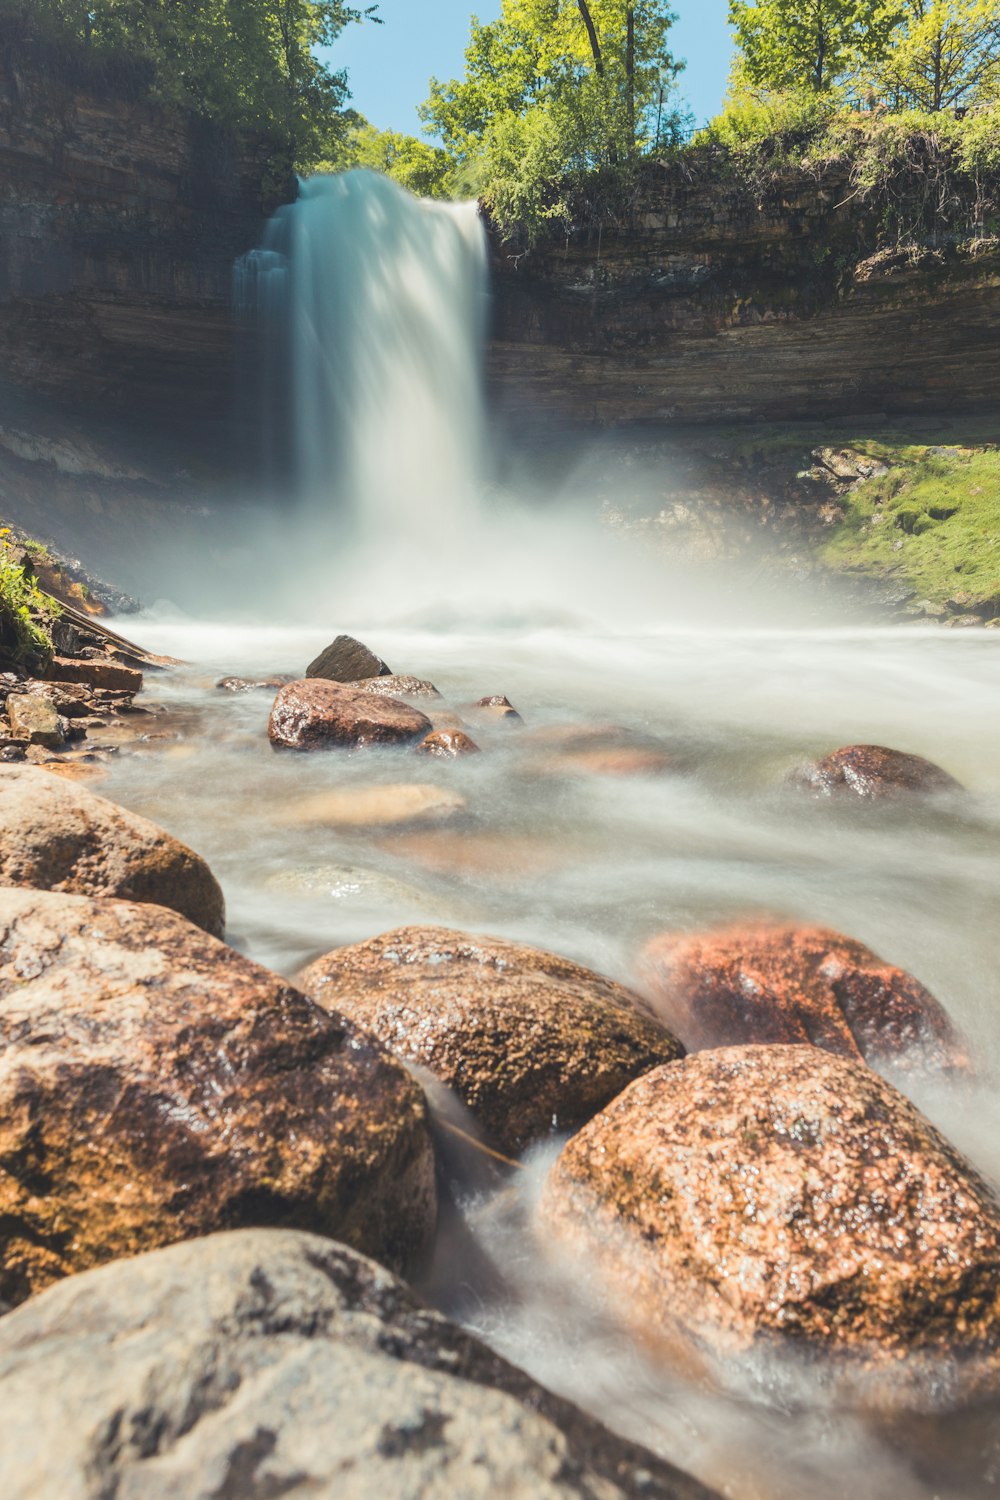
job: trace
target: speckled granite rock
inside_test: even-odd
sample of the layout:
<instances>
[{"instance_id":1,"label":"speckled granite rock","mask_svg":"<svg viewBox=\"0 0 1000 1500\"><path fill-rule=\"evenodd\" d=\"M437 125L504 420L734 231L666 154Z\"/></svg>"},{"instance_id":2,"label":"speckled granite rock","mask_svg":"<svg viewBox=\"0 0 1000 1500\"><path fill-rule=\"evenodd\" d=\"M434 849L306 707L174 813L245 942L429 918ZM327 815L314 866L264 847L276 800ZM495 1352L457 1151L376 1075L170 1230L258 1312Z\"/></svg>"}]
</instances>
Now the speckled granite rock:
<instances>
[{"instance_id":1,"label":"speckled granite rock","mask_svg":"<svg viewBox=\"0 0 1000 1500\"><path fill-rule=\"evenodd\" d=\"M960 784L941 768L919 756L876 745L856 745L842 748L819 760L796 768L789 776L790 783L821 796L851 796L868 799L880 799L911 795L930 795L961 790Z\"/></svg>"}]
</instances>

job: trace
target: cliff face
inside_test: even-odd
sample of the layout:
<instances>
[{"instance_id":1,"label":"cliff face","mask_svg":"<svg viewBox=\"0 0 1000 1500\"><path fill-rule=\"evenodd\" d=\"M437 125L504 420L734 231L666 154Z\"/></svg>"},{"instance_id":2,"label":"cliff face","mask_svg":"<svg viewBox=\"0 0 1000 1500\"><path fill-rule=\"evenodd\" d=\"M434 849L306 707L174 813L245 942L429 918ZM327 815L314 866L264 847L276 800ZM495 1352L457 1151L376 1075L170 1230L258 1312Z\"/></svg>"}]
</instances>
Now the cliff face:
<instances>
[{"instance_id":1,"label":"cliff face","mask_svg":"<svg viewBox=\"0 0 1000 1500\"><path fill-rule=\"evenodd\" d=\"M588 425L627 423L674 424L984 408L1000 400L1000 241L984 240L964 249L948 246L912 254L871 254L879 235L844 179L787 178L759 197L717 181L690 184L673 168L649 179L629 230L581 235L517 259L495 246L494 324L489 369L494 400L518 427L553 416Z\"/></svg>"},{"instance_id":2,"label":"cliff face","mask_svg":"<svg viewBox=\"0 0 1000 1500\"><path fill-rule=\"evenodd\" d=\"M264 214L257 170L225 136L188 115L88 90L8 60L0 68L0 350L6 382L75 404L99 401L104 409L155 413L164 424L221 424L228 406L233 371L230 282L232 259L256 243Z\"/></svg>"}]
</instances>

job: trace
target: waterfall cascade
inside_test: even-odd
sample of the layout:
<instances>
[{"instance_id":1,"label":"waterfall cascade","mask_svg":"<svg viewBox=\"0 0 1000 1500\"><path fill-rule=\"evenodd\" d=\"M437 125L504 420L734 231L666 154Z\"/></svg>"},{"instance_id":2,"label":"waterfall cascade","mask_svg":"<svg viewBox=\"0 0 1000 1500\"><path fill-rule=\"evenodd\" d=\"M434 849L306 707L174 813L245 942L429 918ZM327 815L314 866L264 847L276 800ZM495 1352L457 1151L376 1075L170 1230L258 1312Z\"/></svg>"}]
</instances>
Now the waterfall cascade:
<instances>
[{"instance_id":1,"label":"waterfall cascade","mask_svg":"<svg viewBox=\"0 0 1000 1500\"><path fill-rule=\"evenodd\" d=\"M447 204L418 199L384 177L364 170L304 180L298 201L280 210L268 225L263 246L242 259L236 270L236 302L256 323L261 376L261 432L271 457L291 472L297 493L313 508L335 508L362 539L450 536L477 510L483 434L481 371L487 287L485 236L475 203Z\"/></svg>"}]
</instances>

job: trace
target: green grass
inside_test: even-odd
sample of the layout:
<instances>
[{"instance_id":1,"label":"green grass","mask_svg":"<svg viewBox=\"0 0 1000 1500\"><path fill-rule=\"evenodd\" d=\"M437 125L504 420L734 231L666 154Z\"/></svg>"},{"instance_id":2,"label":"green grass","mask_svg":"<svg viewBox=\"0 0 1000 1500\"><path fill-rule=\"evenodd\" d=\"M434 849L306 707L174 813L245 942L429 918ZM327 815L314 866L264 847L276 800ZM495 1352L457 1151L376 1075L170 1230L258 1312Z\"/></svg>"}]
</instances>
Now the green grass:
<instances>
[{"instance_id":1,"label":"green grass","mask_svg":"<svg viewBox=\"0 0 1000 1500\"><path fill-rule=\"evenodd\" d=\"M0 544L0 663L5 667L33 667L47 660L52 655L51 625L59 612L55 602L42 592L28 571L16 562L6 544Z\"/></svg>"},{"instance_id":2,"label":"green grass","mask_svg":"<svg viewBox=\"0 0 1000 1500\"><path fill-rule=\"evenodd\" d=\"M849 570L889 579L910 586L919 597L941 605L958 594L972 596L967 609L992 601L987 613L1000 613L1000 452L994 446L925 446L902 441L865 439L849 445L889 466L887 472L859 484L842 499L847 514L821 550L822 561L839 571Z\"/></svg>"}]
</instances>

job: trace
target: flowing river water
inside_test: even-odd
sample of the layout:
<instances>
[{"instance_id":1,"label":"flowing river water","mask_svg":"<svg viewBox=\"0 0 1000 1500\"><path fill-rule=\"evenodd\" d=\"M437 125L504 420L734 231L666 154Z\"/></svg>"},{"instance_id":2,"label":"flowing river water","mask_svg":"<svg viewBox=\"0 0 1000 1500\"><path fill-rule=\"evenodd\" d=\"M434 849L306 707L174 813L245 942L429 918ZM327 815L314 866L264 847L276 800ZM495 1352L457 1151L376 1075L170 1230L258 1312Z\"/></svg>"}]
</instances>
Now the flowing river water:
<instances>
[{"instance_id":1,"label":"flowing river water","mask_svg":"<svg viewBox=\"0 0 1000 1500\"><path fill-rule=\"evenodd\" d=\"M484 754L444 763L398 751L308 754L273 751L265 735L270 694L229 695L213 686L222 673L299 672L333 633L327 628L211 624L163 612L128 623L143 645L186 659L187 667L148 678L147 696L170 710L151 722L159 738L116 760L102 791L163 824L206 856L226 890L230 941L250 956L290 976L319 952L415 921L519 938L573 957L628 983L643 939L662 928L689 929L758 912L825 924L858 938L929 986L968 1038L977 1069L974 1083L904 1082L905 1090L993 1181L1000 1181L1000 755L997 643L989 632L754 623L693 629L668 618L624 625L566 614L532 626L528 612L437 619L367 608L358 600L336 619L400 670L430 678L455 706L501 691L522 711L524 729L474 729ZM610 1328L576 1295L574 1279L549 1266L530 1234L530 1202L556 1144L536 1152L516 1182L482 1189L464 1205L466 1228L436 1269L430 1295L537 1377L739 1500L989 1495L1000 1480L1000 1451L979 1428L945 1462L945 1479L923 1477L909 1441L891 1443L856 1418L795 1397L796 1380L748 1371L746 1388L720 1395L653 1366L629 1337ZM852 741L884 743L935 759L967 787L967 795L933 807L820 804L782 785L789 766ZM334 829L296 821L296 808L316 792L418 781L461 794L466 810L417 826ZM674 755L670 770L625 776L576 774L552 765L534 730L562 723L621 725L651 737ZM496 1262L501 1279L482 1276L479 1251Z\"/></svg>"}]
</instances>

